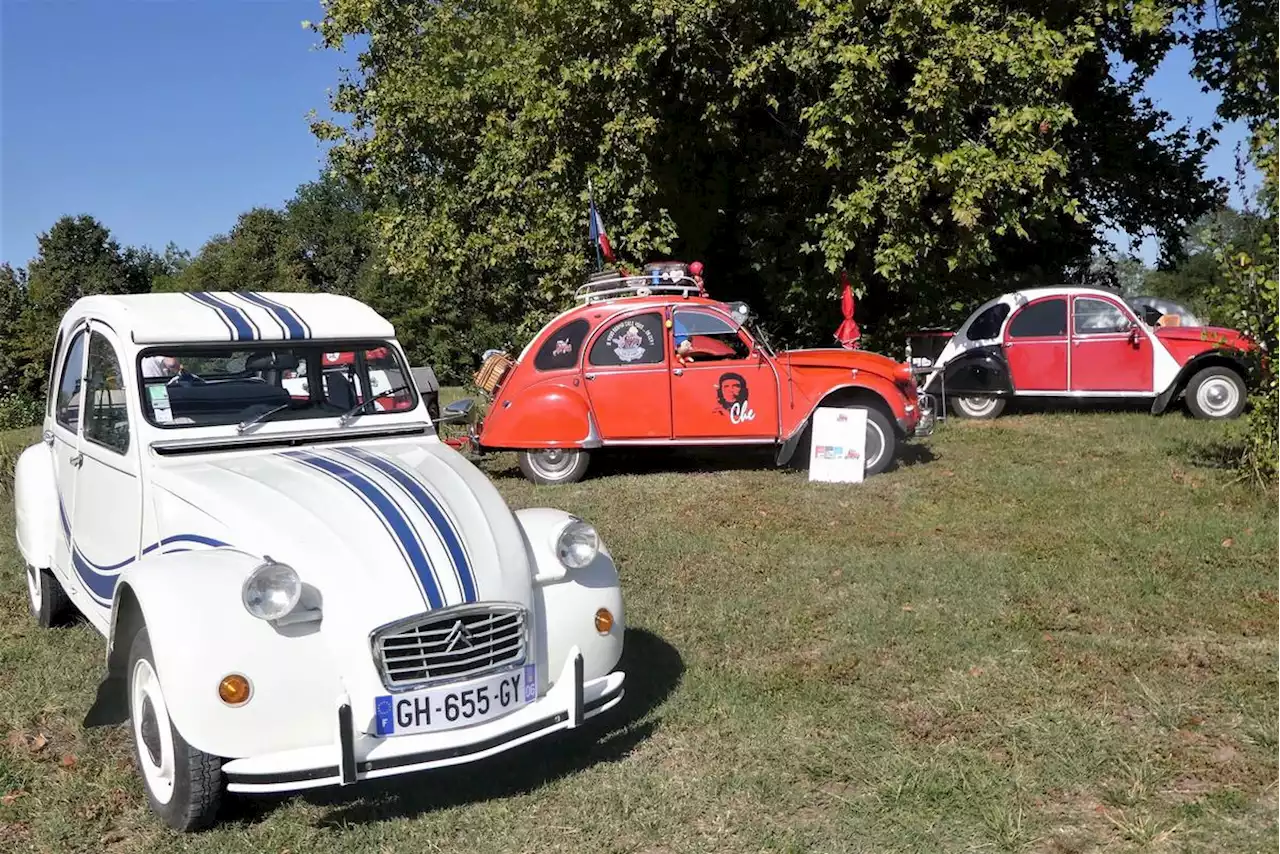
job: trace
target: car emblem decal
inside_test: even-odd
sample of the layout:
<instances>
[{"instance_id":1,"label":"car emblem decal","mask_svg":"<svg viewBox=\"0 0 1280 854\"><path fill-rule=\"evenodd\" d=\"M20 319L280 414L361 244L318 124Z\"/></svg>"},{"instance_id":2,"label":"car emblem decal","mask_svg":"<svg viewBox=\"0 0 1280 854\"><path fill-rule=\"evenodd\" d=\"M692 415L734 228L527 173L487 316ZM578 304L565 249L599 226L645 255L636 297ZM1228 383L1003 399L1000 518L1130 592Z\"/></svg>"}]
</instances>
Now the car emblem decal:
<instances>
[{"instance_id":1,"label":"car emblem decal","mask_svg":"<svg viewBox=\"0 0 1280 854\"><path fill-rule=\"evenodd\" d=\"M446 637L446 641L445 652L453 652L458 649L470 649L473 645L473 641L470 633L464 624L462 620L457 620Z\"/></svg>"}]
</instances>

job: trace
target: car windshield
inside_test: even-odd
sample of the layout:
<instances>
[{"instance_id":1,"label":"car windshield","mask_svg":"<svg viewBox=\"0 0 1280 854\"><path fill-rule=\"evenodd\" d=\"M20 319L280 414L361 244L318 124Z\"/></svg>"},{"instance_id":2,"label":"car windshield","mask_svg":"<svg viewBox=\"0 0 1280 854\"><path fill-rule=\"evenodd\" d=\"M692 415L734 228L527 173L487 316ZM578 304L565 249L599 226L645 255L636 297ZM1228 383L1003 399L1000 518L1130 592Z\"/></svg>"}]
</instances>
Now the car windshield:
<instances>
[{"instance_id":1,"label":"car windshield","mask_svg":"<svg viewBox=\"0 0 1280 854\"><path fill-rule=\"evenodd\" d=\"M198 427L339 417L366 401L360 417L413 410L419 402L410 375L396 349L383 341L247 346L241 344L155 347L142 351L138 367L144 414L152 424L164 428Z\"/></svg>"}]
</instances>

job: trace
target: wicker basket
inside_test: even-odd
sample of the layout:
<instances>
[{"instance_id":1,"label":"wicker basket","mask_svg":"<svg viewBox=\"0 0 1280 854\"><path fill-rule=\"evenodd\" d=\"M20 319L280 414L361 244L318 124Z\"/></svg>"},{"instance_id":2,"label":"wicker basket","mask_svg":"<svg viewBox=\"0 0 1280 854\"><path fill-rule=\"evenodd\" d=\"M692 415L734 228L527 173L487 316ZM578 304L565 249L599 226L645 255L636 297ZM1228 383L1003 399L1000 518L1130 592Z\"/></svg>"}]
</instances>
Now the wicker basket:
<instances>
[{"instance_id":1,"label":"wicker basket","mask_svg":"<svg viewBox=\"0 0 1280 854\"><path fill-rule=\"evenodd\" d=\"M513 360L505 353L493 353L485 359L480 368L475 374L473 379L476 386L485 392L492 394L502 381L513 364Z\"/></svg>"}]
</instances>

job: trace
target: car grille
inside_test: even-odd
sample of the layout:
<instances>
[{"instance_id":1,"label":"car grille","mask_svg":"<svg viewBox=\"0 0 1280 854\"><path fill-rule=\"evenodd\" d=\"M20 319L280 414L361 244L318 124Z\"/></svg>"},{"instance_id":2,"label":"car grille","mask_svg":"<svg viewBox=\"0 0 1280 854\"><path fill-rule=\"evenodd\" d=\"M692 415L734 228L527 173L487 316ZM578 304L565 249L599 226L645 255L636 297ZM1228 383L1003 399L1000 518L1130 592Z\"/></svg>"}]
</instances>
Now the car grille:
<instances>
[{"instance_id":1,"label":"car grille","mask_svg":"<svg viewBox=\"0 0 1280 854\"><path fill-rule=\"evenodd\" d=\"M384 684L389 688L409 688L433 682L457 680L524 663L526 651L526 611L518 606L487 606L470 609L451 609L446 613L430 613L394 624L376 632L373 638L374 656L381 670Z\"/></svg>"}]
</instances>

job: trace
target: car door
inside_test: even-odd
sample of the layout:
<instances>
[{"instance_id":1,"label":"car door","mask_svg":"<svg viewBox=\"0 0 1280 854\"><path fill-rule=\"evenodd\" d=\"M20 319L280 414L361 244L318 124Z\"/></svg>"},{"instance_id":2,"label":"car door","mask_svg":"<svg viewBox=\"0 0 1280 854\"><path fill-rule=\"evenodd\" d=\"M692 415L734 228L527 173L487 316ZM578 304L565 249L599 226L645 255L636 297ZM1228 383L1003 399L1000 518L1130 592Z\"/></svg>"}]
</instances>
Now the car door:
<instances>
[{"instance_id":1,"label":"car door","mask_svg":"<svg viewBox=\"0 0 1280 854\"><path fill-rule=\"evenodd\" d=\"M50 447L57 495L60 533L55 542L53 558L54 568L68 593L80 605L80 583L74 567L71 546L72 519L77 501L77 472L82 460L79 449L84 372L88 331L87 324L73 328L65 340L66 346L56 353L53 375L56 379L52 389L50 410L47 416L43 438Z\"/></svg>"},{"instance_id":2,"label":"car door","mask_svg":"<svg viewBox=\"0 0 1280 854\"><path fill-rule=\"evenodd\" d=\"M583 369L583 378L599 434L603 440L657 441L671 439L670 378L663 341L661 312L654 310L634 313L606 322L591 341Z\"/></svg>"},{"instance_id":3,"label":"car door","mask_svg":"<svg viewBox=\"0 0 1280 854\"><path fill-rule=\"evenodd\" d=\"M1141 326L1127 309L1115 301L1099 296L1076 295L1072 300L1070 387L1073 392L1116 392L1146 394L1152 391L1154 357L1153 346Z\"/></svg>"},{"instance_id":4,"label":"car door","mask_svg":"<svg viewBox=\"0 0 1280 854\"><path fill-rule=\"evenodd\" d=\"M740 325L718 312L701 308L676 308L673 312L671 333L673 350L671 390L673 433L676 440L774 441L778 435L778 381L773 365L742 334Z\"/></svg>"},{"instance_id":5,"label":"car door","mask_svg":"<svg viewBox=\"0 0 1280 854\"><path fill-rule=\"evenodd\" d=\"M82 424L79 446L82 461L76 473L76 501L72 524L72 539L76 569L87 596L97 607L85 610L88 617L106 628L112 596L120 572L139 557L142 501L138 451L132 436L128 390L135 382L124 369L112 330L102 324L92 323L88 334Z\"/></svg>"},{"instance_id":6,"label":"car door","mask_svg":"<svg viewBox=\"0 0 1280 854\"><path fill-rule=\"evenodd\" d=\"M1068 369L1067 298L1063 296L1050 296L1028 302L1013 313L1006 327L1002 344L1009 367L1015 393L1063 394L1068 390Z\"/></svg>"}]
</instances>

